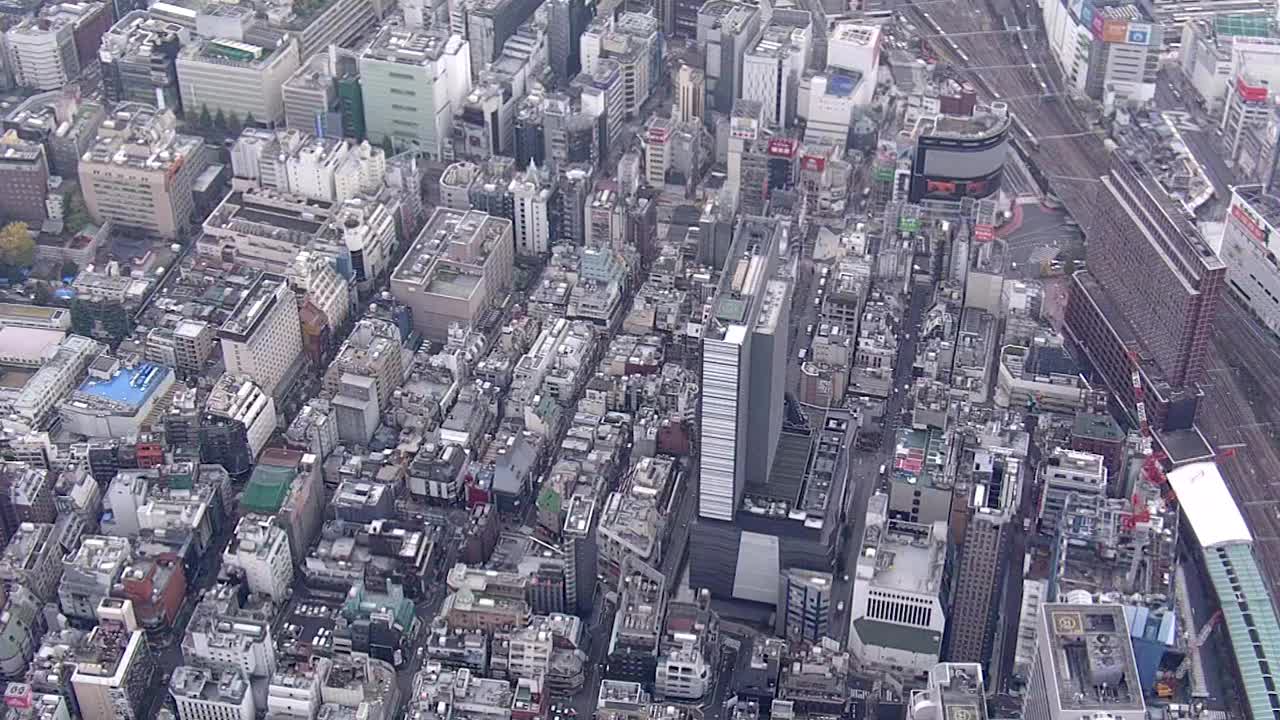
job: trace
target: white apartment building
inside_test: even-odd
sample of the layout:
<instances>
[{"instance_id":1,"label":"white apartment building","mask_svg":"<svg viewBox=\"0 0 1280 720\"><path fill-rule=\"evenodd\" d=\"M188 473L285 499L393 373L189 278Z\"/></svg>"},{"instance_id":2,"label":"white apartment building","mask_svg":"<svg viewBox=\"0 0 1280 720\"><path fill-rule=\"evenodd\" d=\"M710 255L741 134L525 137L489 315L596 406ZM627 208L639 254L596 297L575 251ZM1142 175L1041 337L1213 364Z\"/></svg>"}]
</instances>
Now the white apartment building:
<instances>
[{"instance_id":1,"label":"white apartment building","mask_svg":"<svg viewBox=\"0 0 1280 720\"><path fill-rule=\"evenodd\" d=\"M509 638L508 648L509 652L508 671L511 677L535 680L544 679L547 675L554 646L554 635L544 622L535 622L515 632Z\"/></svg>"},{"instance_id":2,"label":"white apartment building","mask_svg":"<svg viewBox=\"0 0 1280 720\"><path fill-rule=\"evenodd\" d=\"M223 563L229 569L237 570L245 576L250 591L268 595L277 601L285 600L293 579L294 569L287 532L276 521L274 517L247 515L241 519L237 525L234 542L230 543L223 553Z\"/></svg>"},{"instance_id":3,"label":"white apartment building","mask_svg":"<svg viewBox=\"0 0 1280 720\"><path fill-rule=\"evenodd\" d=\"M267 394L249 377L225 373L215 384L209 395L205 408L208 413L240 422L246 429L251 456L256 458L276 429L277 421L276 405L271 396Z\"/></svg>"},{"instance_id":4,"label":"white apartment building","mask_svg":"<svg viewBox=\"0 0 1280 720\"><path fill-rule=\"evenodd\" d=\"M677 73L676 82L677 102L675 119L679 122L689 122L698 121L705 117L706 83L705 74L702 70L689 65L682 65Z\"/></svg>"},{"instance_id":5,"label":"white apartment building","mask_svg":"<svg viewBox=\"0 0 1280 720\"><path fill-rule=\"evenodd\" d=\"M471 63L468 42L459 36L432 30L416 32L389 25L382 29L360 56L359 64L367 133L370 140L380 144L388 138L397 150L412 148L423 152L434 161L446 160L450 153L453 116L466 99L471 87Z\"/></svg>"},{"instance_id":6,"label":"white apartment building","mask_svg":"<svg viewBox=\"0 0 1280 720\"><path fill-rule=\"evenodd\" d=\"M353 298L348 281L336 272L329 258L313 251L305 250L298 253L287 272L287 277L291 287L303 293L308 301L324 314L332 327L339 328L344 326L350 314Z\"/></svg>"},{"instance_id":7,"label":"white apartment building","mask_svg":"<svg viewBox=\"0 0 1280 720\"><path fill-rule=\"evenodd\" d=\"M697 645L697 637L690 634L683 634L683 643L659 658L655 675L655 695L657 700L685 700L692 701L702 699L711 687L712 679L710 665Z\"/></svg>"},{"instance_id":8,"label":"white apartment building","mask_svg":"<svg viewBox=\"0 0 1280 720\"><path fill-rule=\"evenodd\" d=\"M254 720L256 708L247 677L240 670L213 670L192 666L185 665L175 668L170 679L169 690L175 702L179 720Z\"/></svg>"},{"instance_id":9,"label":"white apartment building","mask_svg":"<svg viewBox=\"0 0 1280 720\"><path fill-rule=\"evenodd\" d=\"M905 678L919 677L938 663L947 619L942 603L942 578L946 558L947 526L944 521L928 525L895 520L888 518L888 496L877 492L869 501L863 543L854 573L854 587L850 610L849 650L875 668Z\"/></svg>"},{"instance_id":10,"label":"white apartment building","mask_svg":"<svg viewBox=\"0 0 1280 720\"><path fill-rule=\"evenodd\" d=\"M365 142L359 143L332 138L310 137L306 143L290 155L286 163L289 190L304 197L338 203L359 195L374 196L382 189L386 163L384 151Z\"/></svg>"},{"instance_id":11,"label":"white apartment building","mask_svg":"<svg viewBox=\"0 0 1280 720\"><path fill-rule=\"evenodd\" d=\"M113 613L126 616L120 619L101 615L99 625L92 630L87 642L90 655L75 665L70 684L78 704L81 720L141 720L140 708L155 665L143 630L138 629L130 601L112 601L122 613L112 609ZM122 642L106 631L106 622L122 625L127 638Z\"/></svg>"},{"instance_id":12,"label":"white apartment building","mask_svg":"<svg viewBox=\"0 0 1280 720\"><path fill-rule=\"evenodd\" d=\"M546 254L550 251L551 239L550 217L553 189L539 172L535 163L526 172L517 174L510 183L508 188L514 203L513 221L514 245L517 254L526 257Z\"/></svg>"},{"instance_id":13,"label":"white apartment building","mask_svg":"<svg viewBox=\"0 0 1280 720\"><path fill-rule=\"evenodd\" d=\"M307 665L297 664L290 666L283 666L272 675L267 692L267 715L272 716L307 718L315 718L322 702L324 684L333 662L327 658L315 657Z\"/></svg>"},{"instance_id":14,"label":"white apartment building","mask_svg":"<svg viewBox=\"0 0 1280 720\"><path fill-rule=\"evenodd\" d=\"M258 384L262 391L274 397L287 388L302 354L301 328L297 304L285 277L264 272L218 331L226 373L246 376Z\"/></svg>"},{"instance_id":15,"label":"white apartment building","mask_svg":"<svg viewBox=\"0 0 1280 720\"><path fill-rule=\"evenodd\" d=\"M208 590L193 612L182 643L182 651L185 659L202 667L237 671L252 678L268 678L274 673L277 665L274 640L272 636L270 621L259 612L247 612L240 607L236 585L224 585Z\"/></svg>"},{"instance_id":16,"label":"white apartment building","mask_svg":"<svg viewBox=\"0 0 1280 720\"><path fill-rule=\"evenodd\" d=\"M4 43L8 68L12 74L17 85L43 91L59 89L78 77L81 69L75 42L75 24L73 19L66 17L51 22L42 18L28 17L4 33Z\"/></svg>"},{"instance_id":17,"label":"white apartment building","mask_svg":"<svg viewBox=\"0 0 1280 720\"><path fill-rule=\"evenodd\" d=\"M329 223L328 235L343 246L338 250L351 259L352 271L355 281L363 287L376 281L388 271L396 243L396 226L392 214L382 202L362 197L350 197L337 206ZM331 256L338 255L334 250L328 250ZM325 251L324 247L316 246L317 250Z\"/></svg>"}]
</instances>

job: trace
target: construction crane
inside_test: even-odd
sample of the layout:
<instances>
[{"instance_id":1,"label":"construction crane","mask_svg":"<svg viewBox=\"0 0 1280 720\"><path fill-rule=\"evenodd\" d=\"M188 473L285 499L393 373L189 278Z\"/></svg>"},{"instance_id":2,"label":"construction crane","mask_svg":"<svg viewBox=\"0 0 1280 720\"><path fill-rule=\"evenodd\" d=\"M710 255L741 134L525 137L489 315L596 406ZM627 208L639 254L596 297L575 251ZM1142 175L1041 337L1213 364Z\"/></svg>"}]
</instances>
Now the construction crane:
<instances>
[{"instance_id":1,"label":"construction crane","mask_svg":"<svg viewBox=\"0 0 1280 720\"><path fill-rule=\"evenodd\" d=\"M1137 417L1139 426L1141 455L1149 458L1152 454L1152 445L1151 434L1145 406L1144 390L1141 380L1138 355L1135 351L1130 351L1130 358L1132 366L1131 379Z\"/></svg>"},{"instance_id":2,"label":"construction crane","mask_svg":"<svg viewBox=\"0 0 1280 720\"><path fill-rule=\"evenodd\" d=\"M1148 415L1145 406L1145 395L1139 367L1139 359L1136 352L1129 352L1132 367L1131 374L1132 388L1138 425L1140 451L1144 459L1141 471L1141 477L1153 486L1163 488L1167 486L1167 482L1162 465L1164 455L1153 450L1153 444ZM1150 510L1142 501L1141 495L1135 491L1131 499L1132 509L1122 520L1122 529L1133 530L1137 524L1150 519ZM1171 502L1173 498L1166 492L1165 499Z\"/></svg>"},{"instance_id":3,"label":"construction crane","mask_svg":"<svg viewBox=\"0 0 1280 720\"><path fill-rule=\"evenodd\" d=\"M1198 653L1200 648L1204 645L1214 628L1221 621L1223 614L1219 608L1202 627L1195 637L1189 641L1186 655L1172 676L1175 681L1181 682L1191 668L1193 654Z\"/></svg>"}]
</instances>

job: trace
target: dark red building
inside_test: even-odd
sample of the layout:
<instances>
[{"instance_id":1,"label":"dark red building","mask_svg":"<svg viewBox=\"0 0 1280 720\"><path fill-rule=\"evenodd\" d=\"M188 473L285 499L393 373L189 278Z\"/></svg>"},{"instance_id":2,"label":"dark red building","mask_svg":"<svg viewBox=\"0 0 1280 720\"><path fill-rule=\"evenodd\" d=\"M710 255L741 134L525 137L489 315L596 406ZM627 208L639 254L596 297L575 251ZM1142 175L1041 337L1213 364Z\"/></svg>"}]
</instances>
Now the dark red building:
<instances>
[{"instance_id":1,"label":"dark red building","mask_svg":"<svg viewBox=\"0 0 1280 720\"><path fill-rule=\"evenodd\" d=\"M182 605L186 591L185 572L180 558L175 553L165 553L153 557L141 558L133 563L123 571L115 594L131 601L140 624L147 629L170 627Z\"/></svg>"},{"instance_id":2,"label":"dark red building","mask_svg":"<svg viewBox=\"0 0 1280 720\"><path fill-rule=\"evenodd\" d=\"M1066 315L1066 332L1104 379L1109 389L1128 407L1134 407L1132 375L1136 361L1152 426L1169 430L1190 429L1195 419L1217 298L1225 278L1225 266L1204 241L1181 203L1168 195L1144 166L1116 157L1108 175L1101 178L1088 224L1087 269L1074 274Z\"/></svg>"}]
</instances>

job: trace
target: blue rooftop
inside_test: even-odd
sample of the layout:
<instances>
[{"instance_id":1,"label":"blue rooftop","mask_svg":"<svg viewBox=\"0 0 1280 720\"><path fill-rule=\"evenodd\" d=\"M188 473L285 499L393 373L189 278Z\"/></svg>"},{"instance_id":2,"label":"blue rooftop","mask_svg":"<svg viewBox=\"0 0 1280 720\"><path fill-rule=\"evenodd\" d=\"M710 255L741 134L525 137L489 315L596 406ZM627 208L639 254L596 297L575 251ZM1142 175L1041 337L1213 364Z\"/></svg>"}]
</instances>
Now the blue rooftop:
<instances>
[{"instance_id":1,"label":"blue rooftop","mask_svg":"<svg viewBox=\"0 0 1280 720\"><path fill-rule=\"evenodd\" d=\"M78 390L83 393L133 407L139 407L154 390L169 371L167 367L150 363L141 363L132 368L121 368L110 380L86 379Z\"/></svg>"}]
</instances>

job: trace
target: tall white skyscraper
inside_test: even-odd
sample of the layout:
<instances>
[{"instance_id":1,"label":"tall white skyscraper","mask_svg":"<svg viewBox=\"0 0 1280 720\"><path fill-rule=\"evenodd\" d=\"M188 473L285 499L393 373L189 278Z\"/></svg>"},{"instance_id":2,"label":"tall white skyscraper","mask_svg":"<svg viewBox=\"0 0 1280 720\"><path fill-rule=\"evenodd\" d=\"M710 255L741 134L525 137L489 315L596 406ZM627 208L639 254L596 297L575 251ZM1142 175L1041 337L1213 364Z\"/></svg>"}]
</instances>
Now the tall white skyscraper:
<instances>
[{"instance_id":1,"label":"tall white skyscraper","mask_svg":"<svg viewBox=\"0 0 1280 720\"><path fill-rule=\"evenodd\" d=\"M748 481L767 481L782 423L786 364L786 344L791 285L790 275L776 273L784 262L786 226L767 218L748 216L738 219L733 243L703 335L702 396L700 431L701 468L699 516L711 519L732 521Z\"/></svg>"}]
</instances>

